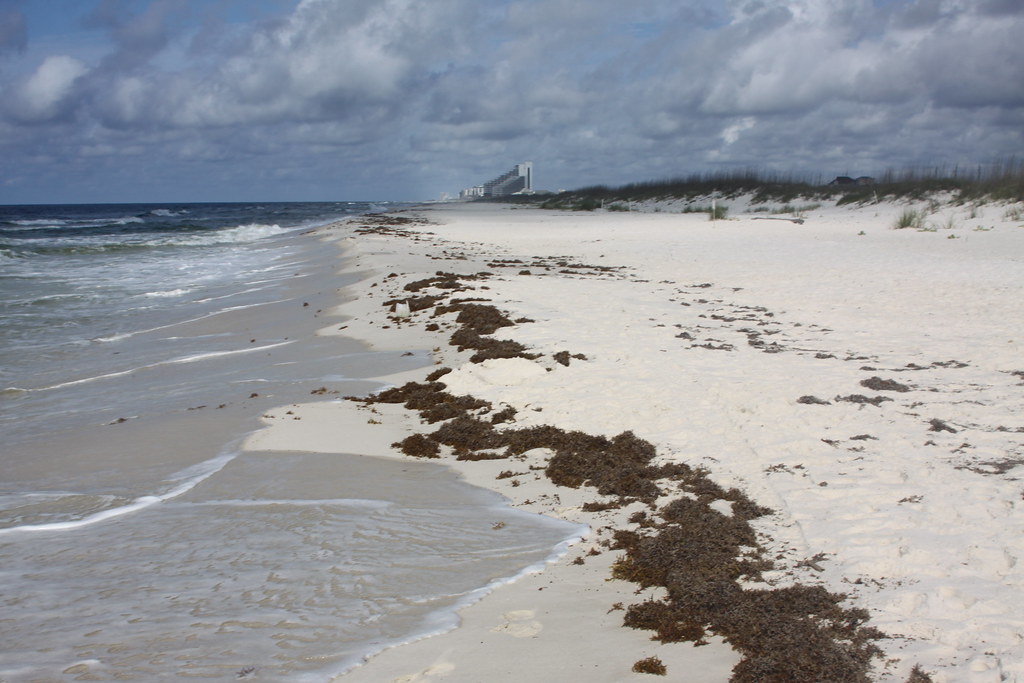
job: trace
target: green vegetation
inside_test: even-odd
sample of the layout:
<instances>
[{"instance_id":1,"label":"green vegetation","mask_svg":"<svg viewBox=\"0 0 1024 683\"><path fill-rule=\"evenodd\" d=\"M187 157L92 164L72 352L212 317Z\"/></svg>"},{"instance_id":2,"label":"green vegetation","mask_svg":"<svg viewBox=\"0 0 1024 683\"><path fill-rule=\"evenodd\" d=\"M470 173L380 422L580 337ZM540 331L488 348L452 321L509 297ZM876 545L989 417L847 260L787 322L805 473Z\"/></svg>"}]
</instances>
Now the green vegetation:
<instances>
[{"instance_id":1,"label":"green vegetation","mask_svg":"<svg viewBox=\"0 0 1024 683\"><path fill-rule=\"evenodd\" d=\"M828 178L820 177L814 179L747 169L738 171L698 174L678 178L633 183L617 187L598 185L565 192L539 200L542 208L569 210L593 210L604 206L611 210L623 210L619 206L630 202L679 200L705 202L711 195L726 199L748 194L753 195L753 204L782 203L782 213L798 213L816 208L816 201L833 199L838 204L875 203L891 199L924 200L941 193L949 193L952 203L962 204L981 201L1024 201L1024 161L1010 159L975 169L936 167L886 171L871 183L828 185ZM811 202L802 206L793 203L801 199Z\"/></svg>"},{"instance_id":2,"label":"green vegetation","mask_svg":"<svg viewBox=\"0 0 1024 683\"><path fill-rule=\"evenodd\" d=\"M821 207L821 202L808 203L810 204L799 205L787 204L783 206L770 210L770 214L777 215L789 214L795 216L802 216L806 214L806 212L815 210Z\"/></svg>"},{"instance_id":3,"label":"green vegetation","mask_svg":"<svg viewBox=\"0 0 1024 683\"><path fill-rule=\"evenodd\" d=\"M920 230L924 229L925 212L917 209L909 208L903 211L896 221L894 228L899 229L913 228Z\"/></svg>"}]
</instances>

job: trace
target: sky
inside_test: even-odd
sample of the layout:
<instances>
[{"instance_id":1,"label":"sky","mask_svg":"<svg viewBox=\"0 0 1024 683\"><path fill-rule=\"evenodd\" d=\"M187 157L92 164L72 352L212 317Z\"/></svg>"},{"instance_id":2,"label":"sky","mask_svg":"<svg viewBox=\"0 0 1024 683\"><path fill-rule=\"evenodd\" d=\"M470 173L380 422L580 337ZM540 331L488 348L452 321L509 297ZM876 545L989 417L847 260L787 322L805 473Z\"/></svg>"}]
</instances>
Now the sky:
<instances>
[{"instance_id":1,"label":"sky","mask_svg":"<svg viewBox=\"0 0 1024 683\"><path fill-rule=\"evenodd\" d=\"M0 203L366 200L425 200L487 181L522 161L534 161L535 188L555 190L745 169L817 179L909 168L973 169L1024 155L1024 1L1006 0L0 0Z\"/></svg>"}]
</instances>

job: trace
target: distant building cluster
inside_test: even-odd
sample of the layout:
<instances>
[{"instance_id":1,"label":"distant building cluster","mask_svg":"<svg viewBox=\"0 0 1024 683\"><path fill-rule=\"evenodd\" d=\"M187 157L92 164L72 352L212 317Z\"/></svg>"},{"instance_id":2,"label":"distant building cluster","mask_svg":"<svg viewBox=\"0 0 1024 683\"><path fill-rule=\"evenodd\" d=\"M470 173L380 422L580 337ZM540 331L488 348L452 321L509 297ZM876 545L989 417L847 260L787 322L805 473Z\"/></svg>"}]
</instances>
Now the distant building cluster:
<instances>
[{"instance_id":1,"label":"distant building cluster","mask_svg":"<svg viewBox=\"0 0 1024 683\"><path fill-rule=\"evenodd\" d=\"M847 176L837 176L835 179L828 183L829 186L844 185L874 185L875 181L874 177L864 176L854 178Z\"/></svg>"},{"instance_id":2,"label":"distant building cluster","mask_svg":"<svg viewBox=\"0 0 1024 683\"><path fill-rule=\"evenodd\" d=\"M462 190L459 198L466 199L489 197L499 197L517 194L533 194L533 162L527 161L517 165L507 172L483 184Z\"/></svg>"}]
</instances>

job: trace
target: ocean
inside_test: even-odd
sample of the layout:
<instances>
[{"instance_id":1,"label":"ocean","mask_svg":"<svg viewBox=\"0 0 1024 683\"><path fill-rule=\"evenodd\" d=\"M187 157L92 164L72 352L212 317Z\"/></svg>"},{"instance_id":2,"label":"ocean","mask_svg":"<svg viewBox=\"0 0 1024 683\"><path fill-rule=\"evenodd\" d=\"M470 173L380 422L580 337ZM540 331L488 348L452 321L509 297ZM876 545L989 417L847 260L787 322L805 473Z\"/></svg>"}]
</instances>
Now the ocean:
<instances>
[{"instance_id":1,"label":"ocean","mask_svg":"<svg viewBox=\"0 0 1024 683\"><path fill-rule=\"evenodd\" d=\"M315 228L347 219L354 236L360 213L400 208L399 204L321 203L0 206L0 681L227 679L326 681L382 649L454 627L456 609L555 557L581 528L512 509L498 495L470 486L438 464L364 457L339 443L336 453L248 453L239 446L267 411L299 402L340 399L313 392L323 387L342 395L362 395L382 387L369 378L430 365L429 351L376 352L346 337L317 335L317 331L344 323L331 312L359 276L344 272L341 250L315 235Z\"/></svg>"}]
</instances>

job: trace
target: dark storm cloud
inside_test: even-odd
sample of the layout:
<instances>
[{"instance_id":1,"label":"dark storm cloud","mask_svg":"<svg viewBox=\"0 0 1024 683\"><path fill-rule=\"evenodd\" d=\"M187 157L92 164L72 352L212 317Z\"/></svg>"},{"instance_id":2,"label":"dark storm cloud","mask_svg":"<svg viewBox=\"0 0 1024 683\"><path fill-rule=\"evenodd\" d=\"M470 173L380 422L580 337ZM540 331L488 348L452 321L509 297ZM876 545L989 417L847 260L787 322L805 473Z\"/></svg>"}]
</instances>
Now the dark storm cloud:
<instances>
[{"instance_id":1,"label":"dark storm cloud","mask_svg":"<svg viewBox=\"0 0 1024 683\"><path fill-rule=\"evenodd\" d=\"M928 162L981 162L1020 149L1024 90L1024 11L1010 0L924 0L877 3L866 0L709 1L514 0L482 4L473 0L305 0L287 12L242 25L219 19L209 0L104 1L95 4L86 21L107 36L107 50L98 57L53 51L0 74L6 97L0 111L0 146L15 159L45 159L56 148L72 160L90 158L93 167L157 155L169 170L185 165L200 173L231 166L284 168L327 192L330 175L359 176L362 187L404 197L423 188L455 190L518 160L532 159L552 185L629 181L738 164L790 170L858 172ZM29 126L48 135L26 135Z\"/></svg>"}]
</instances>

